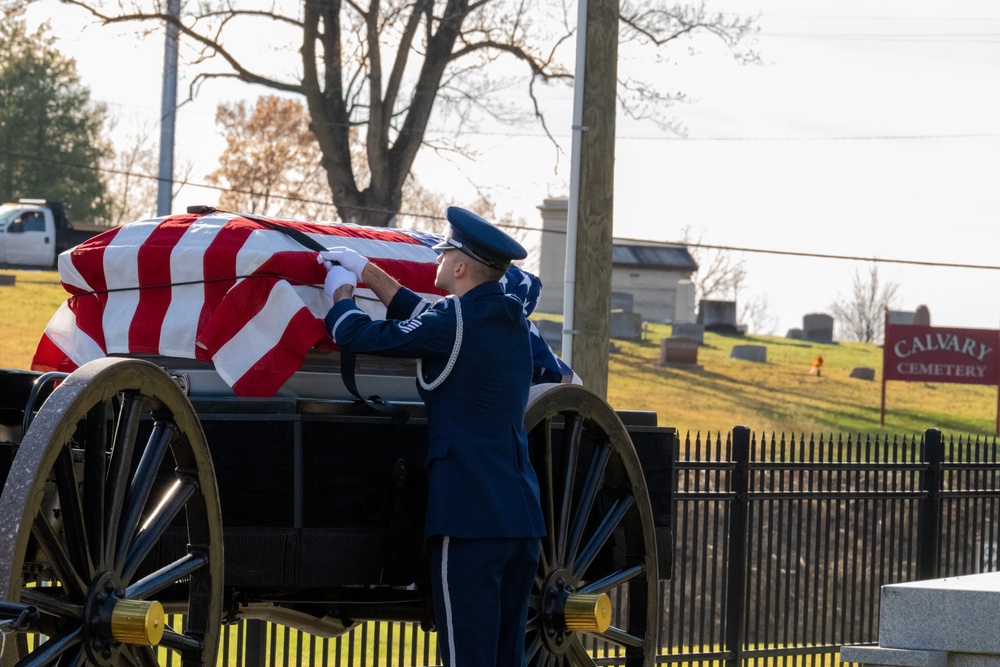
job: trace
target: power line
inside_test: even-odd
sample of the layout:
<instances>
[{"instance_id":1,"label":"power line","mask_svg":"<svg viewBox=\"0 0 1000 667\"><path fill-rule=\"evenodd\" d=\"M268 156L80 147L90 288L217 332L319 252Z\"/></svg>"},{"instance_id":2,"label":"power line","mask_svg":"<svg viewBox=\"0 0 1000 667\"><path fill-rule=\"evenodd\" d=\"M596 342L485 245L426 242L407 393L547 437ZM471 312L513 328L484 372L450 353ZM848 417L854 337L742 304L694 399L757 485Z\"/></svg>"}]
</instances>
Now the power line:
<instances>
[{"instance_id":1,"label":"power line","mask_svg":"<svg viewBox=\"0 0 1000 667\"><path fill-rule=\"evenodd\" d=\"M871 257L787 250L758 248L679 241L664 241L614 236L614 240L623 242L650 243L732 252L754 253L804 258L842 260L879 263L922 266L926 267L1000 270L1000 265L988 265L941 262L918 260ZM507 228L523 230L527 230L560 235L565 235L565 230L549 230L532 227L497 224Z\"/></svg>"},{"instance_id":2,"label":"power line","mask_svg":"<svg viewBox=\"0 0 1000 667\"><path fill-rule=\"evenodd\" d=\"M867 257L862 256L747 247L688 242L659 241L615 236L616 241L647 243L653 242L679 246L721 251L763 254L804 258L855 261L943 268L955 268L985 270L1000 270L1000 265L988 265L891 258ZM40 161L94 171L154 180L158 180L156 176L135 173L117 169L96 167L65 162L37 156L17 153L0 149L0 154L10 157ZM445 216L391 210L372 207L343 206L356 210L380 213L391 213L402 216L432 220L445 221ZM565 235L565 230L548 230L537 227L498 222L496 226L512 230ZM225 192L229 192L254 196L262 196L259 192L183 181L181 185L188 185ZM269 195L273 198L296 202L335 206L334 202L281 195Z\"/></svg>"},{"instance_id":3,"label":"power line","mask_svg":"<svg viewBox=\"0 0 1000 667\"><path fill-rule=\"evenodd\" d=\"M1000 265L987 265L960 263L940 262L921 260L870 257L798 251L767 249L720 245L697 243L677 243L674 245L681 245L705 249L777 255L794 257L824 259L859 261L877 263L922 266L926 267L1000 270ZM629 241L643 241L640 239L617 238L616 240Z\"/></svg>"}]
</instances>

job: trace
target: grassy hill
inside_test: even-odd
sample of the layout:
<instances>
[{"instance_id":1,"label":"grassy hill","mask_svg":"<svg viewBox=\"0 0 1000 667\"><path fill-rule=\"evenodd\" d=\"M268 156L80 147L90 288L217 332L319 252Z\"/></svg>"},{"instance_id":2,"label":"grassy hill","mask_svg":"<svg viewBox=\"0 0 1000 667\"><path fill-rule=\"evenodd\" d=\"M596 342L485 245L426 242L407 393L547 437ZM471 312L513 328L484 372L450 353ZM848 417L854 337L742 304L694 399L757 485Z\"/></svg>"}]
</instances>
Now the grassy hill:
<instances>
[{"instance_id":1,"label":"grassy hill","mask_svg":"<svg viewBox=\"0 0 1000 667\"><path fill-rule=\"evenodd\" d=\"M894 382L888 384L886 427L879 427L882 350L872 345L853 343L822 345L765 336L731 336L708 333L698 355L699 368L675 368L659 366L660 340L671 333L668 325L650 325L642 341L613 341L616 351L611 354L608 401L616 408L657 411L660 424L678 427L683 432L725 431L737 425L745 425L758 432L811 433L918 433L929 427L940 427L945 433L993 435L996 421L997 391L995 387ZM36 344L48 320L65 297L55 271L3 271L16 276L15 286L0 286L0 367L28 368ZM730 353L734 344L755 344L767 347L767 363L758 363L732 359ZM854 367L876 368L875 382L853 379L848 376ZM810 364L819 353L826 360L821 377L810 373Z\"/></svg>"}]
</instances>

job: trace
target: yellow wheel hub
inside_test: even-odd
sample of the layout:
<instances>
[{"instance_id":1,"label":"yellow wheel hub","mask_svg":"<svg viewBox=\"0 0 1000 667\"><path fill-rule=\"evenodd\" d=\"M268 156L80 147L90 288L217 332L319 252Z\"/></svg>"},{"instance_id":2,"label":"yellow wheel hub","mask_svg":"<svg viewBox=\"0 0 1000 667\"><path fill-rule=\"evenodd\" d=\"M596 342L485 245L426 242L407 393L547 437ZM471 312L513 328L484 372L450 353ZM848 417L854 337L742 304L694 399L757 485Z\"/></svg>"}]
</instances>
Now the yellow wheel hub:
<instances>
[{"instance_id":1,"label":"yellow wheel hub","mask_svg":"<svg viewBox=\"0 0 1000 667\"><path fill-rule=\"evenodd\" d=\"M114 640L126 644L144 646L157 646L161 640L164 632L165 622L165 615L162 605L157 601L131 600L121 600L116 603L112 612L111 629Z\"/></svg>"},{"instance_id":2,"label":"yellow wheel hub","mask_svg":"<svg viewBox=\"0 0 1000 667\"><path fill-rule=\"evenodd\" d=\"M567 596L564 611L565 627L570 630L597 632L603 632L607 630L611 621L611 605L609 596L605 593L597 594L584 594L572 593Z\"/></svg>"}]
</instances>

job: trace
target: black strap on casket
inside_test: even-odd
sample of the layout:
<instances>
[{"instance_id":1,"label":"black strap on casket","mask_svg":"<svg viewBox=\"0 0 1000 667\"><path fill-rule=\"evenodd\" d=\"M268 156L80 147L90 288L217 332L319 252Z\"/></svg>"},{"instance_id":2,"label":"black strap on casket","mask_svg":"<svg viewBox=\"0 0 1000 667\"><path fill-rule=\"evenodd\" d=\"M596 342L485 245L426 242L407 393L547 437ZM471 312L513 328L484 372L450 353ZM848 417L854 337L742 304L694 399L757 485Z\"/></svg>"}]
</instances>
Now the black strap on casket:
<instances>
[{"instance_id":1,"label":"black strap on casket","mask_svg":"<svg viewBox=\"0 0 1000 667\"><path fill-rule=\"evenodd\" d=\"M361 395L357 387L355 378L356 358L355 353L341 349L341 360L340 369L342 381L351 394L375 410L391 418L394 423L402 425L408 421L410 415L405 410L376 395L366 398ZM286 235L308 249L318 252L328 250L323 245L303 232L276 222L248 214L223 211L210 206L189 206L186 211L190 214L228 213L239 216Z\"/></svg>"},{"instance_id":2,"label":"black strap on casket","mask_svg":"<svg viewBox=\"0 0 1000 667\"><path fill-rule=\"evenodd\" d=\"M409 420L409 413L402 408L376 395L365 398L361 395L357 387L355 379L356 353L341 348L341 376L345 386L355 397L373 409L391 418L394 423L401 426Z\"/></svg>"}]
</instances>

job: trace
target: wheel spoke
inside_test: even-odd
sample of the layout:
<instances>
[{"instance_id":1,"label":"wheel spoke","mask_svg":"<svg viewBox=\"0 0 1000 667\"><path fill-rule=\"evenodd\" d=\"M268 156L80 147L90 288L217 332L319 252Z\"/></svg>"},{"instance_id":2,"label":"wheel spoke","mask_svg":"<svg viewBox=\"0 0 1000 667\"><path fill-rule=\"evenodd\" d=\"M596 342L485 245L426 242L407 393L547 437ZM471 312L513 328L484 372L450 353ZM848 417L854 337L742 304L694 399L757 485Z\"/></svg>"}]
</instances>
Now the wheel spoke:
<instances>
[{"instance_id":1,"label":"wheel spoke","mask_svg":"<svg viewBox=\"0 0 1000 667\"><path fill-rule=\"evenodd\" d=\"M116 568L120 566L148 502L154 483L175 428L171 422L157 421L154 425L125 498L122 520L118 533L118 543L114 561Z\"/></svg>"},{"instance_id":2,"label":"wheel spoke","mask_svg":"<svg viewBox=\"0 0 1000 667\"><path fill-rule=\"evenodd\" d=\"M574 637L570 642L567 655L569 664L575 667L592 667L596 665L595 661L586 651L583 647L578 638Z\"/></svg>"},{"instance_id":3,"label":"wheel spoke","mask_svg":"<svg viewBox=\"0 0 1000 667\"><path fill-rule=\"evenodd\" d=\"M133 647L135 650L135 656L137 660L136 664L140 667L158 667L158 663L153 647L141 646L139 647Z\"/></svg>"},{"instance_id":4,"label":"wheel spoke","mask_svg":"<svg viewBox=\"0 0 1000 667\"><path fill-rule=\"evenodd\" d=\"M525 664L529 667L545 667L548 661L548 652L540 647L532 657L526 660Z\"/></svg>"},{"instance_id":5,"label":"wheel spoke","mask_svg":"<svg viewBox=\"0 0 1000 667\"><path fill-rule=\"evenodd\" d=\"M52 663L82 641L82 626L78 626L69 632L51 637L18 663L16 667L41 667Z\"/></svg>"},{"instance_id":6,"label":"wheel spoke","mask_svg":"<svg viewBox=\"0 0 1000 667\"><path fill-rule=\"evenodd\" d=\"M644 648L646 643L644 638L628 633L616 627L612 626L602 633L591 635L601 639L607 640L626 647L639 648Z\"/></svg>"},{"instance_id":7,"label":"wheel spoke","mask_svg":"<svg viewBox=\"0 0 1000 667\"><path fill-rule=\"evenodd\" d=\"M560 567L566 563L569 524L579 453L580 438L582 433L582 419L578 413L565 413L564 418L564 425L561 458L561 469L563 473L563 481L559 520L557 534L557 553L556 562Z\"/></svg>"},{"instance_id":8,"label":"wheel spoke","mask_svg":"<svg viewBox=\"0 0 1000 667\"><path fill-rule=\"evenodd\" d=\"M31 531L32 535L47 558L58 579L72 596L82 600L87 596L86 583L70 559L59 538L45 516L40 512L32 524Z\"/></svg>"},{"instance_id":9,"label":"wheel spoke","mask_svg":"<svg viewBox=\"0 0 1000 667\"><path fill-rule=\"evenodd\" d=\"M577 556L579 547L587 520L591 515L595 501L599 491L601 482L609 460L611 451L609 443L604 443L596 448L581 493L569 536L569 540L566 567L572 570Z\"/></svg>"},{"instance_id":10,"label":"wheel spoke","mask_svg":"<svg viewBox=\"0 0 1000 667\"><path fill-rule=\"evenodd\" d=\"M525 650L524 665L531 665L533 660L542 648L543 643L539 633L535 632L529 644Z\"/></svg>"},{"instance_id":11,"label":"wheel spoke","mask_svg":"<svg viewBox=\"0 0 1000 667\"><path fill-rule=\"evenodd\" d=\"M532 439L541 441L536 444L535 451L540 452L540 470L536 469L540 484L541 505L544 515L545 525L550 527L555 525L555 513L554 468L552 440L552 418L546 418L540 425L531 431ZM556 555L555 538L554 532L550 528L547 532L546 541L547 549L542 549L541 557L547 568L550 558L554 559Z\"/></svg>"},{"instance_id":12,"label":"wheel spoke","mask_svg":"<svg viewBox=\"0 0 1000 667\"><path fill-rule=\"evenodd\" d=\"M105 484L107 461L106 404L102 403L88 413L86 424L87 439L84 443L84 483L83 497L84 519L87 530L87 538L90 549L90 558L98 569L105 569L103 558L105 507Z\"/></svg>"},{"instance_id":13,"label":"wheel spoke","mask_svg":"<svg viewBox=\"0 0 1000 667\"><path fill-rule=\"evenodd\" d=\"M629 568L616 572L612 573L601 579L583 586L579 589L579 593L584 594L597 594L606 593L645 573L645 565L636 565Z\"/></svg>"},{"instance_id":14,"label":"wheel spoke","mask_svg":"<svg viewBox=\"0 0 1000 667\"><path fill-rule=\"evenodd\" d=\"M130 599L146 599L150 597L199 569L207 565L209 557L200 553L190 553L185 556L136 582L128 586L126 590L126 597Z\"/></svg>"},{"instance_id":15,"label":"wheel spoke","mask_svg":"<svg viewBox=\"0 0 1000 667\"><path fill-rule=\"evenodd\" d=\"M587 544L581 552L574 571L578 577L582 578L592 562L627 512L634 505L634 497L630 495L617 500L609 512L604 518Z\"/></svg>"},{"instance_id":16,"label":"wheel spoke","mask_svg":"<svg viewBox=\"0 0 1000 667\"><path fill-rule=\"evenodd\" d=\"M124 582L128 582L135 573L142 561L166 530L170 523L174 519L198 488L198 481L190 476L177 480L167 493L129 547L121 573L121 577Z\"/></svg>"},{"instance_id":17,"label":"wheel spoke","mask_svg":"<svg viewBox=\"0 0 1000 667\"><path fill-rule=\"evenodd\" d=\"M83 616L83 605L73 604L61 596L50 595L44 592L44 588L32 587L24 587L21 591L20 602L34 606L42 613L65 619L82 620ZM61 590L55 587L48 587L54 590Z\"/></svg>"},{"instance_id":18,"label":"wheel spoke","mask_svg":"<svg viewBox=\"0 0 1000 667\"><path fill-rule=\"evenodd\" d=\"M183 653L196 653L202 651L202 642L192 637L178 633L169 628L166 628L159 645L166 648Z\"/></svg>"},{"instance_id":19,"label":"wheel spoke","mask_svg":"<svg viewBox=\"0 0 1000 667\"><path fill-rule=\"evenodd\" d=\"M58 490L60 511L67 549L67 553L76 570L86 581L90 581L94 573L94 569L90 556L77 476L74 468L72 448L65 446L60 451L54 469L56 484Z\"/></svg>"},{"instance_id":20,"label":"wheel spoke","mask_svg":"<svg viewBox=\"0 0 1000 667\"><path fill-rule=\"evenodd\" d=\"M143 404L141 398L126 393L123 398L121 407L117 418L105 496L107 500L107 519L105 532L106 538L104 558L105 569L109 568L113 562L117 547L118 526L124 501L124 495L128 487L127 481L131 466Z\"/></svg>"}]
</instances>

